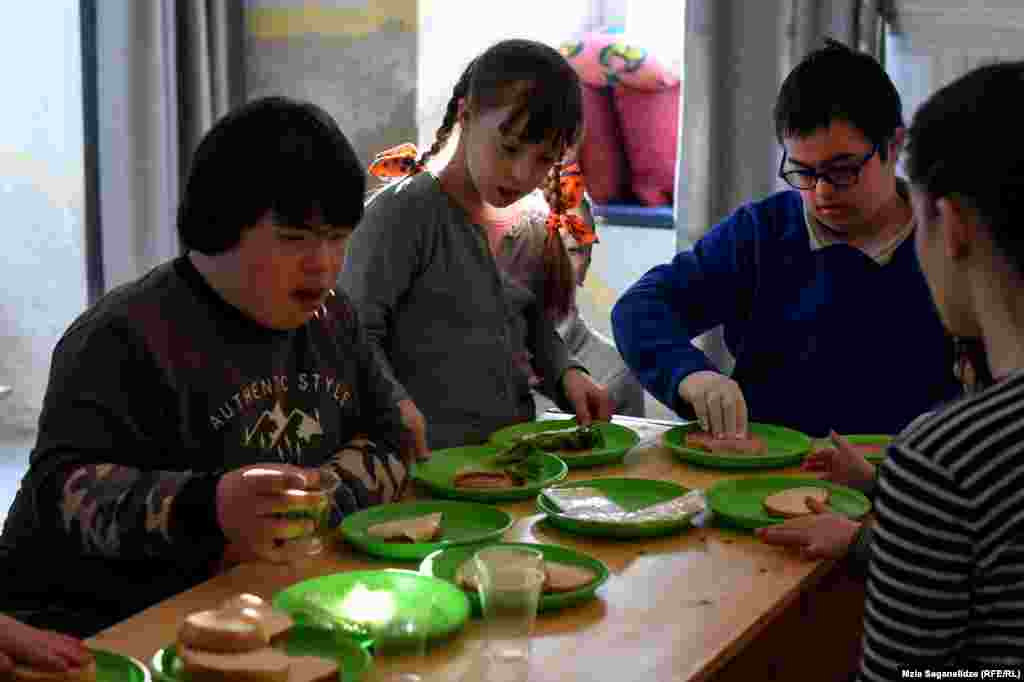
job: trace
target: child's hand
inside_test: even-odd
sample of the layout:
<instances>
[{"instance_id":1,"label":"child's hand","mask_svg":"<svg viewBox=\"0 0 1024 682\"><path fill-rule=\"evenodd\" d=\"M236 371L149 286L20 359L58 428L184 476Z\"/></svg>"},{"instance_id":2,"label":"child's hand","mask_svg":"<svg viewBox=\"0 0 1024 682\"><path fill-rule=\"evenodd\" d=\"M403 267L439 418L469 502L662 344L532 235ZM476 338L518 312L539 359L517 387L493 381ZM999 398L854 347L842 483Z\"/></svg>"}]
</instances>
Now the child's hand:
<instances>
[{"instance_id":1,"label":"child's hand","mask_svg":"<svg viewBox=\"0 0 1024 682\"><path fill-rule=\"evenodd\" d=\"M0 615L0 673L9 673L17 663L44 670L63 671L86 664L91 656L81 641L69 636L46 630L37 629L4 615Z\"/></svg>"},{"instance_id":2,"label":"child's hand","mask_svg":"<svg viewBox=\"0 0 1024 682\"><path fill-rule=\"evenodd\" d=\"M862 490L867 489L873 482L875 475L875 467L861 455L851 448L848 442L841 436L832 431L829 436L835 447L816 450L807 456L803 462L802 469L809 472L824 473L823 479L832 482Z\"/></svg>"},{"instance_id":3,"label":"child's hand","mask_svg":"<svg viewBox=\"0 0 1024 682\"><path fill-rule=\"evenodd\" d=\"M805 503L815 513L792 519L778 525L759 528L754 532L761 540L768 544L793 547L806 559L841 559L848 554L861 524L843 515L829 511L826 505L808 496Z\"/></svg>"},{"instance_id":4,"label":"child's hand","mask_svg":"<svg viewBox=\"0 0 1024 682\"><path fill-rule=\"evenodd\" d=\"M562 383L564 392L567 398L572 405L580 426L587 426L595 421L610 421L613 409L613 405L608 391L606 387L593 381L586 373L574 368L569 368L563 375Z\"/></svg>"}]
</instances>

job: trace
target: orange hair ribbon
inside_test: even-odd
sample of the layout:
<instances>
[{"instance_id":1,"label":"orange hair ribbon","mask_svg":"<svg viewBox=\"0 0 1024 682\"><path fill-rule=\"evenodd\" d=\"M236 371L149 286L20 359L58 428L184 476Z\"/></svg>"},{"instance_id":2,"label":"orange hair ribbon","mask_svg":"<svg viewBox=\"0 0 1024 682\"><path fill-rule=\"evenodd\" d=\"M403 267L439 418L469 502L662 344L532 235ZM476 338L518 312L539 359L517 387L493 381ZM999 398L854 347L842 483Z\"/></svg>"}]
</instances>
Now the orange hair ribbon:
<instances>
[{"instance_id":1,"label":"orange hair ribbon","mask_svg":"<svg viewBox=\"0 0 1024 682\"><path fill-rule=\"evenodd\" d=\"M412 174L416 170L418 155L416 146L411 143L404 143L379 153L375 156L368 169L370 174L381 179L392 179Z\"/></svg>"},{"instance_id":2,"label":"orange hair ribbon","mask_svg":"<svg viewBox=\"0 0 1024 682\"><path fill-rule=\"evenodd\" d=\"M560 185L560 205L552 207L546 222L547 228L550 232L557 235L558 231L563 228L581 245L587 245L597 241L597 236L593 229L579 216L566 211L579 207L582 202L584 191L584 183L579 163L575 162L566 166L561 170L559 179Z\"/></svg>"}]
</instances>

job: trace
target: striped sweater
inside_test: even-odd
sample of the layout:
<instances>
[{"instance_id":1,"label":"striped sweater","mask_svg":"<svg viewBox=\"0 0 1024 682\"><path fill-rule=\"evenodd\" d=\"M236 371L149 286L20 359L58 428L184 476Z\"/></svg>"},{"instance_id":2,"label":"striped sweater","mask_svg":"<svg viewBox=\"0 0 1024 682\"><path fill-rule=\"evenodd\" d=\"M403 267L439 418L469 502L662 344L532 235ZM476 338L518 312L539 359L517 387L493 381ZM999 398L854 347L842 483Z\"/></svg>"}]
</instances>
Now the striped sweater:
<instances>
[{"instance_id":1,"label":"striped sweater","mask_svg":"<svg viewBox=\"0 0 1024 682\"><path fill-rule=\"evenodd\" d=\"M1024 370L997 385L950 406L902 434L892 446L880 472L876 509L878 519L868 580L862 672L862 680L899 680L898 666L947 665L1000 668L1024 666Z\"/></svg>"}]
</instances>

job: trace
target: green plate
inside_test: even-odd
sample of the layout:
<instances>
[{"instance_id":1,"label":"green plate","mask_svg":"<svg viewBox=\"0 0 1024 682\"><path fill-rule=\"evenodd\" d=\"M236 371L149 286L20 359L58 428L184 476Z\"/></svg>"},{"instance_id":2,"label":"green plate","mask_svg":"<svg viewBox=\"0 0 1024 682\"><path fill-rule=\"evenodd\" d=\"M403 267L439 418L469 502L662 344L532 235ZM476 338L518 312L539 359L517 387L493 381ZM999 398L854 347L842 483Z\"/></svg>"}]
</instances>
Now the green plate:
<instances>
[{"instance_id":1,"label":"green plate","mask_svg":"<svg viewBox=\"0 0 1024 682\"><path fill-rule=\"evenodd\" d=\"M640 442L639 434L621 425L604 422L594 422L605 439L605 447L580 452L579 454L569 451L551 453L564 460L569 468L581 468L621 462L627 452ZM573 419L535 421L512 425L495 432L489 438L494 444L509 445L522 436L570 428L577 425L577 420Z\"/></svg>"},{"instance_id":2,"label":"green plate","mask_svg":"<svg viewBox=\"0 0 1024 682\"><path fill-rule=\"evenodd\" d=\"M449 582L421 574L415 571L398 569L385 570L355 571L325 575L297 583L275 594L272 600L273 605L293 615L297 622L304 624L310 620L304 611L304 603L308 595L314 595L318 605L339 620L352 624L350 631L366 645L372 644L372 627L387 621L391 614L402 610L413 611L427 596L432 596L434 601L427 638L432 642L448 637L462 628L469 616L470 606L465 594Z\"/></svg>"},{"instance_id":3,"label":"green plate","mask_svg":"<svg viewBox=\"0 0 1024 682\"><path fill-rule=\"evenodd\" d=\"M351 543L369 554L401 560L419 560L431 553L450 546L484 542L498 537L514 523L509 514L492 506L470 502L431 500L427 501L380 505L352 514L344 519L340 527L341 534ZM371 536L367 528L379 523L421 516L437 512L442 512L440 537L431 542L415 543L387 541Z\"/></svg>"},{"instance_id":4,"label":"green plate","mask_svg":"<svg viewBox=\"0 0 1024 682\"><path fill-rule=\"evenodd\" d=\"M538 603L538 611L551 611L569 607L593 598L595 591L609 578L609 570L603 562L565 547L542 544L514 543L494 543L487 546L525 547L540 551L546 560L585 567L593 571L595 575L594 579L587 585L574 591L563 593L542 594ZM456 571L464 562L470 560L479 547L458 546L439 551L428 556L419 567L422 573L446 580L455 584ZM478 593L474 591L463 590L469 598L474 615L481 615L481 606Z\"/></svg>"},{"instance_id":5,"label":"green plate","mask_svg":"<svg viewBox=\"0 0 1024 682\"><path fill-rule=\"evenodd\" d=\"M553 525L568 532L585 535L625 538L650 537L677 533L691 526L690 519L678 519L637 523L618 523L603 521L575 519L562 513L542 492L537 498L537 507L547 514L548 521ZM603 478L575 481L558 487L591 487L600 490L610 499L629 511L640 509L684 495L689 490L672 482L649 479Z\"/></svg>"},{"instance_id":6,"label":"green plate","mask_svg":"<svg viewBox=\"0 0 1024 682\"><path fill-rule=\"evenodd\" d=\"M685 434L700 428L696 422L674 427L664 434L664 442L681 460L707 467L725 469L770 468L792 466L800 463L811 447L811 438L801 432L784 427L753 422L749 424L749 432L760 437L765 441L767 448L766 454L758 455L720 455L684 446Z\"/></svg>"},{"instance_id":7,"label":"green plate","mask_svg":"<svg viewBox=\"0 0 1024 682\"><path fill-rule=\"evenodd\" d=\"M542 453L536 455L543 460L543 476L538 480L528 481L526 485L513 488L487 489L455 488L452 484L453 477L463 468L477 463L482 459L498 453L502 448L496 445L479 445L450 448L434 451L429 460L415 463L411 476L438 497L490 502L529 499L546 486L561 480L567 475L567 467L564 461L553 455Z\"/></svg>"},{"instance_id":8,"label":"green plate","mask_svg":"<svg viewBox=\"0 0 1024 682\"><path fill-rule=\"evenodd\" d=\"M827 507L856 519L870 512L871 504L867 497L860 492L851 488L805 476L764 476L720 481L706 490L706 498L709 506L715 514L715 519L728 525L751 529L784 522L784 518L768 514L763 508L762 503L767 496L793 487L810 486L830 489L830 497Z\"/></svg>"},{"instance_id":9,"label":"green plate","mask_svg":"<svg viewBox=\"0 0 1024 682\"><path fill-rule=\"evenodd\" d=\"M97 682L147 682L151 679L149 672L141 662L133 658L105 650L89 648L95 659L97 670Z\"/></svg>"},{"instance_id":10,"label":"green plate","mask_svg":"<svg viewBox=\"0 0 1024 682\"><path fill-rule=\"evenodd\" d=\"M864 458L871 462L877 464L885 459L887 446L892 442L893 437L888 435L870 434L862 434L845 436L846 440L855 445L879 445L884 446L880 452L872 454L866 454Z\"/></svg>"},{"instance_id":11,"label":"green plate","mask_svg":"<svg viewBox=\"0 0 1024 682\"><path fill-rule=\"evenodd\" d=\"M339 682L362 682L371 664L371 658L368 652L354 641L330 631L317 628L295 625L288 633L283 642L283 648L288 654L296 656L311 655L332 659L338 662L340 670ZM174 645L156 651L151 661L151 667L157 680L161 682L187 682L188 677L184 673Z\"/></svg>"}]
</instances>

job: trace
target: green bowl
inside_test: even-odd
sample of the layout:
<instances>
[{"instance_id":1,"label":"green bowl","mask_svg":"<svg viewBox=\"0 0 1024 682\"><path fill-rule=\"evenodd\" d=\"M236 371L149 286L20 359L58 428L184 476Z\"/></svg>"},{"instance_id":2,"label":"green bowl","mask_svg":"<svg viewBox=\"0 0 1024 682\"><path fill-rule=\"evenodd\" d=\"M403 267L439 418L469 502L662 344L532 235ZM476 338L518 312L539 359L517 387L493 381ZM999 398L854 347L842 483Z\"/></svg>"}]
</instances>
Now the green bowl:
<instances>
[{"instance_id":1,"label":"green bowl","mask_svg":"<svg viewBox=\"0 0 1024 682\"><path fill-rule=\"evenodd\" d=\"M525 543L494 543L486 546L524 547L540 551L545 559L571 565L581 566L589 569L595 573L594 579L587 585L571 592L542 594L538 603L538 611L554 611L578 604L593 598L597 589L606 582L610 575L607 566L602 562L587 555L561 546ZM455 583L457 570L466 561L471 560L473 556L481 547L470 547L460 546L442 550L429 555L420 566L420 572ZM477 616L481 615L481 606L478 592L463 590L469 598L473 614Z\"/></svg>"},{"instance_id":2,"label":"green bowl","mask_svg":"<svg viewBox=\"0 0 1024 682\"><path fill-rule=\"evenodd\" d=\"M595 427L601 432L605 440L605 447L575 453L571 451L551 452L563 460L569 468L584 468L621 462L625 456L640 440L640 436L635 432L621 425L605 422L594 422ZM521 436L566 429L577 425L577 419L549 420L526 422L506 427L493 433L490 437L491 442L502 445L512 444Z\"/></svg>"},{"instance_id":3,"label":"green bowl","mask_svg":"<svg viewBox=\"0 0 1024 682\"><path fill-rule=\"evenodd\" d=\"M749 431L753 434L759 436L766 442L767 453L759 455L727 455L713 454L702 450L686 447L684 443L686 434L700 429L700 425L695 422L675 427L666 432L663 437L664 444L675 453L678 458L689 463L711 468L727 469L776 468L792 466L800 463L811 447L811 438L805 434L785 427L758 423L749 423Z\"/></svg>"},{"instance_id":4,"label":"green bowl","mask_svg":"<svg viewBox=\"0 0 1024 682\"><path fill-rule=\"evenodd\" d=\"M290 614L301 624L316 622L309 614L306 600L313 599L319 610L344 625L351 636L367 646L372 645L372 630L388 620L390 613L415 612L426 598L434 600L427 637L432 642L444 639L459 631L468 619L470 608L468 599L464 593L449 582L421 574L415 571L399 569L353 571L326 575L296 583L274 595L272 602L274 606Z\"/></svg>"},{"instance_id":5,"label":"green bowl","mask_svg":"<svg viewBox=\"0 0 1024 682\"><path fill-rule=\"evenodd\" d=\"M134 658L108 651L89 647L89 651L94 657L96 664L96 674L97 682L150 682L150 673L142 663Z\"/></svg>"},{"instance_id":6,"label":"green bowl","mask_svg":"<svg viewBox=\"0 0 1024 682\"><path fill-rule=\"evenodd\" d=\"M537 496L537 509L547 514L547 520L553 525L568 532L583 535L622 538L654 537L681 532L691 526L691 518L627 523L576 519L561 513L556 505L542 493ZM640 509L684 495L689 489L671 482L649 479L615 478L602 478L576 481L558 486L563 488L590 487L600 490L610 499L629 511Z\"/></svg>"},{"instance_id":7,"label":"green bowl","mask_svg":"<svg viewBox=\"0 0 1024 682\"><path fill-rule=\"evenodd\" d=\"M511 515L490 505L459 501L430 500L415 502L390 504L375 506L350 515L344 519L340 526L340 531L343 537L358 548L373 555L400 560L419 560L434 552L451 546L485 542L501 536L513 523ZM426 515L437 512L442 512L440 537L430 542L412 543L386 541L370 535L367 530L375 524Z\"/></svg>"},{"instance_id":8,"label":"green bowl","mask_svg":"<svg viewBox=\"0 0 1024 682\"><path fill-rule=\"evenodd\" d=\"M870 511L871 503L863 493L848 487L806 476L758 476L746 478L720 481L706 490L706 500L714 513L716 522L735 527L750 529L781 523L788 519L768 514L763 508L763 501L767 496L790 488L806 486L826 488L831 492L827 505L831 510L858 519Z\"/></svg>"},{"instance_id":9,"label":"green bowl","mask_svg":"<svg viewBox=\"0 0 1024 682\"><path fill-rule=\"evenodd\" d=\"M512 488L490 489L458 488L452 485L453 478L463 468L477 464L483 459L498 453L502 448L496 445L478 445L457 447L433 451L429 460L415 463L412 473L414 479L436 496L444 498L492 502L530 499L542 489L565 478L567 474L567 467L564 461L554 455L542 453L535 456L542 458L542 476L536 480L528 481L527 485Z\"/></svg>"},{"instance_id":10,"label":"green bowl","mask_svg":"<svg viewBox=\"0 0 1024 682\"><path fill-rule=\"evenodd\" d=\"M356 642L328 630L304 626L296 624L286 635L282 645L285 652L294 656L310 655L336 660L340 669L339 682L362 682L371 665L371 655ZM175 645L171 645L157 651L152 658L150 665L157 682L188 682L188 676L183 672L181 660L177 656ZM124 678L118 678L116 682L121 682Z\"/></svg>"}]
</instances>

